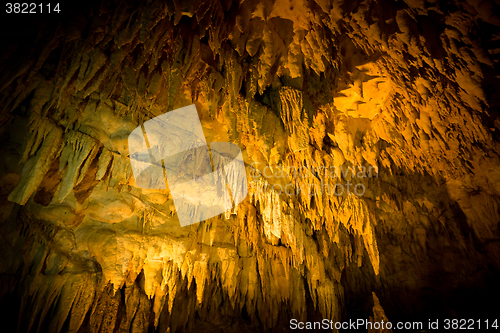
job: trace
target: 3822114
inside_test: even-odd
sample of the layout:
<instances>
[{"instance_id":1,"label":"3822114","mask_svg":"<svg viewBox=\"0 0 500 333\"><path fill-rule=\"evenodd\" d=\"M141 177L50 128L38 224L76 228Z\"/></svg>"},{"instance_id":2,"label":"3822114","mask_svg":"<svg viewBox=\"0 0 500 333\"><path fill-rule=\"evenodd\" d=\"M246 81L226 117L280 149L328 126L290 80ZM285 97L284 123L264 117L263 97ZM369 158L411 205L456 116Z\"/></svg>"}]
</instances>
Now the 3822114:
<instances>
[{"instance_id":1,"label":"3822114","mask_svg":"<svg viewBox=\"0 0 500 333\"><path fill-rule=\"evenodd\" d=\"M6 3L5 8L5 12L8 14L49 14L53 13L58 14L61 12L60 4L58 3L53 4L49 3Z\"/></svg>"}]
</instances>

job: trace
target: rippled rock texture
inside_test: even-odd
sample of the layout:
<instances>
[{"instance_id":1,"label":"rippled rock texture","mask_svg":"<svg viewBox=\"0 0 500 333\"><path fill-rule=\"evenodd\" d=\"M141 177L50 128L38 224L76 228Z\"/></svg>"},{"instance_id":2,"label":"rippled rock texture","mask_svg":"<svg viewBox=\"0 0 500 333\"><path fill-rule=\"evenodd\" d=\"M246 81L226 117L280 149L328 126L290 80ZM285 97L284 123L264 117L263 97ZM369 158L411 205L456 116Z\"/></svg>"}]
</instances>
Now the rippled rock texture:
<instances>
[{"instance_id":1,"label":"rippled rock texture","mask_svg":"<svg viewBox=\"0 0 500 333\"><path fill-rule=\"evenodd\" d=\"M500 35L499 2L487 1L360 1L296 0L188 1L145 1L140 5L120 1L86 5L62 13L60 19L42 19L25 35L6 35L0 58L0 197L0 256L2 323L20 332L117 332L288 331L289 320L352 319L426 320L436 318L494 318L499 295L500 263L500 153L499 83ZM169 190L147 190L137 187L131 171L127 141L130 131L162 113L195 103L208 141L233 142L241 147L249 181L249 196L233 211L194 225L180 227ZM345 186L352 183L351 190L327 192L337 184Z\"/></svg>"}]
</instances>

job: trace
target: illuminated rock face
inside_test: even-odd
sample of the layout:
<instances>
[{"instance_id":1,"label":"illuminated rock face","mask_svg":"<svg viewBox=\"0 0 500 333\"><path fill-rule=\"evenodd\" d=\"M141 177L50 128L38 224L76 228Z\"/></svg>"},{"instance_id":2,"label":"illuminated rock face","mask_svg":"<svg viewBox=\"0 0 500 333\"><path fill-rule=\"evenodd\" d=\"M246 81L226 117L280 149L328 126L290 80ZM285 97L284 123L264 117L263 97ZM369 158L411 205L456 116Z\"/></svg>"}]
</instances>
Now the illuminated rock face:
<instances>
[{"instance_id":1,"label":"illuminated rock face","mask_svg":"<svg viewBox=\"0 0 500 333\"><path fill-rule=\"evenodd\" d=\"M494 309L488 306L489 300L497 300L500 263L500 181L498 89L500 24L496 2L398 2L248 1L154 3L150 5L103 4L75 14L51 33L42 34L32 43L11 43L3 50L0 61L1 123L0 219L3 323L12 323L20 331L80 332L148 331L257 331L289 327L289 320L352 319L426 320L436 318L491 318ZM230 142L240 145L247 168L248 197L230 213L181 228L169 190L148 190L136 186L130 163L127 137L136 127L162 113L195 103L207 142Z\"/></svg>"}]
</instances>

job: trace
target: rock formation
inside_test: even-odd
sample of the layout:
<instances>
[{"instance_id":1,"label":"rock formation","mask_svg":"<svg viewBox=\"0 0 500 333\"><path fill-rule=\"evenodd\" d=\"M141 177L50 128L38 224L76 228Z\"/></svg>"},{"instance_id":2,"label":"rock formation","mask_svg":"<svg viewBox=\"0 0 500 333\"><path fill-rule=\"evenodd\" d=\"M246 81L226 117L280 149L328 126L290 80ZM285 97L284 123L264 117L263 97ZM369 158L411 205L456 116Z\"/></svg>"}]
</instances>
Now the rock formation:
<instances>
[{"instance_id":1,"label":"rock formation","mask_svg":"<svg viewBox=\"0 0 500 333\"><path fill-rule=\"evenodd\" d=\"M500 25L498 1L380 0L376 1L304 0L181 1L170 0L142 2L104 1L75 8L61 6L60 16L13 16L11 23L29 27L16 33L7 32L0 56L0 197L0 258L2 323L19 332L233 332L288 331L291 318L304 321L362 319L404 321L455 318L495 319L499 310L492 307L500 295L500 135L499 91ZM170 191L138 188L131 171L127 139L133 129L160 114L195 103L208 142L232 142L241 147L249 181L249 197L228 213L187 227L180 227Z\"/></svg>"}]
</instances>

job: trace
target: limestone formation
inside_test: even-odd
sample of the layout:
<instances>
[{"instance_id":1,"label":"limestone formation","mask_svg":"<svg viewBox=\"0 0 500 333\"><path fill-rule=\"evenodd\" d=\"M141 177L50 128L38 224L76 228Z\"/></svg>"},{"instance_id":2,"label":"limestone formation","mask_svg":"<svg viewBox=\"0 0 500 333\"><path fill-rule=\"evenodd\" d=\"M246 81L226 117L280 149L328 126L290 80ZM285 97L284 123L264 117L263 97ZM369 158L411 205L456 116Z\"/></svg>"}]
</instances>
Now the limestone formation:
<instances>
[{"instance_id":1,"label":"limestone formation","mask_svg":"<svg viewBox=\"0 0 500 333\"><path fill-rule=\"evenodd\" d=\"M202 1L165 0L140 2L112 1L84 5L35 22L26 36L7 35L0 56L0 250L0 300L3 323L13 332L232 332L289 331L289 320L308 321L353 319L427 322L434 318L495 319L499 310L487 305L500 297L500 121L499 104L500 4L495 0L405 1L276 0ZM129 160L128 135L137 127L160 114L195 103L207 142L230 142L240 146L247 171L248 197L235 209L200 223L180 227L170 189L142 189L136 184Z\"/></svg>"}]
</instances>

